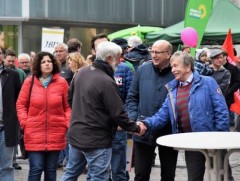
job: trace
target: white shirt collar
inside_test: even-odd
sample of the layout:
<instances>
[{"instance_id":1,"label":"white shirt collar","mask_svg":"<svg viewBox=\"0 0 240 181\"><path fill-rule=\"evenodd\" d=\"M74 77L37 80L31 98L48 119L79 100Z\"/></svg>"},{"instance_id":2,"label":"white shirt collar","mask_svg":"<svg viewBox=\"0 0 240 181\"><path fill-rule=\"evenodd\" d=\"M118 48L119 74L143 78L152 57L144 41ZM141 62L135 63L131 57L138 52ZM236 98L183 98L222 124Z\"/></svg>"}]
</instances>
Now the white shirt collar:
<instances>
[{"instance_id":1,"label":"white shirt collar","mask_svg":"<svg viewBox=\"0 0 240 181\"><path fill-rule=\"evenodd\" d=\"M185 86L192 82L193 78L193 74L192 72L188 79L184 82L181 82L180 80L180 86Z\"/></svg>"}]
</instances>

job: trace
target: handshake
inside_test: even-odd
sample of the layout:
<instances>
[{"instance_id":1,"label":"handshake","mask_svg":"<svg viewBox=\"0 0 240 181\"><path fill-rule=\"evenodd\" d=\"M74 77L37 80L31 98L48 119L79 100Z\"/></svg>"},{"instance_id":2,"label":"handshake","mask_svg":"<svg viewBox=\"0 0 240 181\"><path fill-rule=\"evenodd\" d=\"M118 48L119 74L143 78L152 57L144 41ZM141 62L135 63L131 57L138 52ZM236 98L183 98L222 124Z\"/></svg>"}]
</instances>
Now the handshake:
<instances>
[{"instance_id":1,"label":"handshake","mask_svg":"<svg viewBox=\"0 0 240 181\"><path fill-rule=\"evenodd\" d=\"M147 128L143 122L139 121L136 122L136 123L139 127L140 128L140 132L139 133L135 133L136 135L141 136L144 134L145 134L145 133L147 129Z\"/></svg>"}]
</instances>

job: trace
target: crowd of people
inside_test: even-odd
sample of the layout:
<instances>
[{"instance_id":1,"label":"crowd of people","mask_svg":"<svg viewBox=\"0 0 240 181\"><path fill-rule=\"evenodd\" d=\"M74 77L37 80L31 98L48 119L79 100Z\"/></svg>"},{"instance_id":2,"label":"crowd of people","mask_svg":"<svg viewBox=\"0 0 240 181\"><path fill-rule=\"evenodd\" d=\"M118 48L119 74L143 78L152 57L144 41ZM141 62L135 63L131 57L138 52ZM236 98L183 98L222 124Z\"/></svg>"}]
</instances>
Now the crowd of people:
<instances>
[{"instance_id":1,"label":"crowd of people","mask_svg":"<svg viewBox=\"0 0 240 181\"><path fill-rule=\"evenodd\" d=\"M167 40L157 40L150 48L137 36L131 36L128 41L123 38L116 38L110 41L106 35L102 33L91 38L91 54L84 58L81 51L83 45L80 40L73 38L66 43L57 44L54 48L54 53L44 52L26 54L21 52L18 56L11 48L6 49L0 48L0 175L0 181L14 181L14 169L22 169L17 162L18 143L22 154L19 158L28 159L29 163L28 181L40 181L44 171L44 181L55 181L57 177L57 168L65 168L60 181L76 181L80 175L87 172L87 181L126 181L130 179L126 168L127 160L126 156L127 144L127 138L134 141L132 160L135 174L134 181L146 181L150 180L151 169L156 155L155 150L158 146L158 153L161 166L160 173L161 181L174 181L177 162L178 152L172 148L156 144L156 139L164 135L191 132L214 131L230 131L230 122L236 117L239 121L239 116L230 111L230 107L234 100L234 94L240 87L240 71L237 60L235 65L231 64L227 53L220 48L202 49L197 49L194 58L190 55L191 48L183 45L181 51L173 52L173 46ZM205 157L201 152L185 151L185 157L189 181L203 181L205 169ZM236 124L236 130L240 130L240 124ZM230 168L229 180L233 180Z\"/></svg>"}]
</instances>

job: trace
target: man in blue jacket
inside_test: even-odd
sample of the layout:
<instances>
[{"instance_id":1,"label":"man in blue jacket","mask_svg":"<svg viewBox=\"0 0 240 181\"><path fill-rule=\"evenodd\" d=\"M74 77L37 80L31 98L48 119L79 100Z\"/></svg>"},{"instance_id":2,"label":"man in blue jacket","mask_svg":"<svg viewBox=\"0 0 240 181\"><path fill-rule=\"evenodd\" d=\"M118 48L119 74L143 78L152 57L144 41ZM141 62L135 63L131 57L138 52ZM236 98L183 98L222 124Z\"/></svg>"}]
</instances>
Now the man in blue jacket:
<instances>
[{"instance_id":1,"label":"man in blue jacket","mask_svg":"<svg viewBox=\"0 0 240 181\"><path fill-rule=\"evenodd\" d=\"M137 70L129 91L126 103L128 115L131 120L142 120L146 118L154 115L161 107L166 97L167 93L167 90L164 85L174 79L169 62L171 56L172 50L172 45L167 41L163 40L159 40L154 43L150 52L152 56L152 61L147 62L140 66ZM171 134L171 126L170 122L163 128L154 132L150 131L143 136L139 136L133 135L134 145L135 180L136 181L148 181L150 178L152 163L156 146L156 138L162 135ZM177 154L179 153L171 148L162 146L158 146L159 154L161 165L161 181L174 181L176 165L177 161Z\"/></svg>"},{"instance_id":2,"label":"man in blue jacket","mask_svg":"<svg viewBox=\"0 0 240 181\"><path fill-rule=\"evenodd\" d=\"M153 130L163 127L168 123L171 122L172 126L172 132L175 133L196 132L211 131L229 131L229 118L228 109L222 92L216 81L212 77L200 76L197 71L194 71L194 59L187 53L178 51L172 55L170 62L175 79L166 85L168 91L168 95L160 110L153 116L144 120L144 124L148 125L148 129ZM190 151L186 151L185 154L188 176L188 181L203 181L205 169L205 158L203 154L199 152Z\"/></svg>"}]
</instances>

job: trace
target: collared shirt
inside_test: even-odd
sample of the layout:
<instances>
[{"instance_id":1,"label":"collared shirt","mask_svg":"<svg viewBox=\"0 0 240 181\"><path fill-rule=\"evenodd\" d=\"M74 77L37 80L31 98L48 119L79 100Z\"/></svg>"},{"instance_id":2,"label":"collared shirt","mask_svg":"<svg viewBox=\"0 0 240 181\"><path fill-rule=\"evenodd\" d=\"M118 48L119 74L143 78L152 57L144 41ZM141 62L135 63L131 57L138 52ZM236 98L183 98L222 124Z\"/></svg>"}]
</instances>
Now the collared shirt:
<instances>
[{"instance_id":1,"label":"collared shirt","mask_svg":"<svg viewBox=\"0 0 240 181\"><path fill-rule=\"evenodd\" d=\"M192 82L193 78L193 73L191 73L191 74L187 80L188 81L182 82L180 81L179 85L181 86L185 86Z\"/></svg>"}]
</instances>

